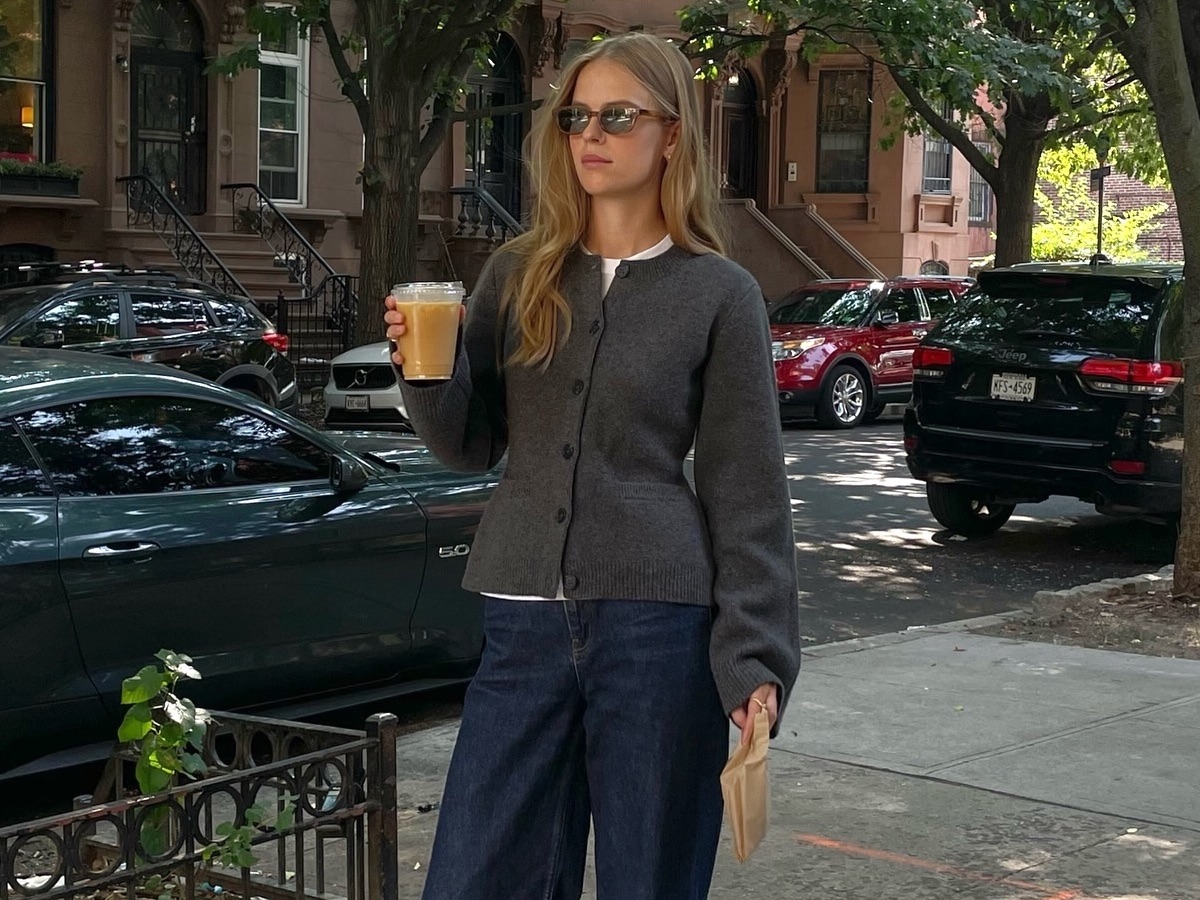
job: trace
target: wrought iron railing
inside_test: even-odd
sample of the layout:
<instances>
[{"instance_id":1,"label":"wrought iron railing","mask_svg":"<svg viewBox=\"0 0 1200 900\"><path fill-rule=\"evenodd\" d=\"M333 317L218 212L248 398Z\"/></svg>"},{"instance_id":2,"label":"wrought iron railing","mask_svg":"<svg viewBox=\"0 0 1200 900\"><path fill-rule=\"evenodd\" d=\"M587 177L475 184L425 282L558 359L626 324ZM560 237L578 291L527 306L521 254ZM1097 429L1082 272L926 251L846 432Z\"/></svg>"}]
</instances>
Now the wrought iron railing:
<instances>
[{"instance_id":1,"label":"wrought iron railing","mask_svg":"<svg viewBox=\"0 0 1200 900\"><path fill-rule=\"evenodd\" d=\"M222 185L222 189L231 191L233 196L233 226L235 231L257 234L273 248L277 265L287 269L292 278L308 293L312 293L321 279L339 275L319 252L256 183L233 183Z\"/></svg>"},{"instance_id":2,"label":"wrought iron railing","mask_svg":"<svg viewBox=\"0 0 1200 900\"><path fill-rule=\"evenodd\" d=\"M125 187L127 206L127 222L132 227L146 226L159 235L181 267L192 277L212 285L223 293L249 296L248 292L208 245L192 225L185 213L181 211L159 185L146 175L131 175L117 178L117 182Z\"/></svg>"},{"instance_id":3,"label":"wrought iron railing","mask_svg":"<svg viewBox=\"0 0 1200 900\"><path fill-rule=\"evenodd\" d=\"M358 298L357 294L358 276L327 275L312 292L298 298L286 298L281 291L277 298L274 313L276 328L290 338L289 357L296 369L297 384L302 393L312 391L323 385L329 374L329 365L333 357L353 347Z\"/></svg>"},{"instance_id":4,"label":"wrought iron railing","mask_svg":"<svg viewBox=\"0 0 1200 900\"><path fill-rule=\"evenodd\" d=\"M459 237L482 237L492 241L503 242L526 230L504 207L498 200L485 189L474 185L450 188L450 194L458 199L457 227L454 234Z\"/></svg>"},{"instance_id":5,"label":"wrought iron railing","mask_svg":"<svg viewBox=\"0 0 1200 900\"><path fill-rule=\"evenodd\" d=\"M203 753L210 775L152 796L125 797L123 767L132 763L128 756L114 759L115 776L104 787L113 799L97 804L94 798L73 812L0 829L0 900L70 900L102 896L134 898L168 896L180 900L229 896L230 900L299 898L303 900L396 900L398 893L396 782L396 718L390 714L370 717L365 733L218 712ZM290 824L272 816L253 830L254 865L231 868L205 861L203 850L228 828L245 826L250 807L271 810L293 809Z\"/></svg>"}]
</instances>

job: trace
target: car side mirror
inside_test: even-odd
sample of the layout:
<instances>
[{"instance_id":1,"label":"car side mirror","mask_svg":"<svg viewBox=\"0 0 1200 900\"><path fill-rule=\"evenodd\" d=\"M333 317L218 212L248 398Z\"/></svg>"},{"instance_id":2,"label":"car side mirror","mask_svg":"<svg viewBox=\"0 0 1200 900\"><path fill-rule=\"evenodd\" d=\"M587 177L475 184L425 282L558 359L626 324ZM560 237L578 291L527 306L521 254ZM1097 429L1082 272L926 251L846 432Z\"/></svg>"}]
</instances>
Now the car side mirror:
<instances>
[{"instance_id":1,"label":"car side mirror","mask_svg":"<svg viewBox=\"0 0 1200 900\"><path fill-rule=\"evenodd\" d=\"M896 325L900 322L898 311L886 309L878 312L875 319L875 324L884 327Z\"/></svg>"},{"instance_id":2,"label":"car side mirror","mask_svg":"<svg viewBox=\"0 0 1200 900\"><path fill-rule=\"evenodd\" d=\"M368 484L368 476L361 466L352 460L335 455L331 457L330 466L330 485L336 492L344 494L353 493L362 489Z\"/></svg>"},{"instance_id":3,"label":"car side mirror","mask_svg":"<svg viewBox=\"0 0 1200 900\"><path fill-rule=\"evenodd\" d=\"M65 342L65 335L63 331L59 330L46 330L30 335L21 341L21 345L25 347L38 348L61 348Z\"/></svg>"}]
</instances>

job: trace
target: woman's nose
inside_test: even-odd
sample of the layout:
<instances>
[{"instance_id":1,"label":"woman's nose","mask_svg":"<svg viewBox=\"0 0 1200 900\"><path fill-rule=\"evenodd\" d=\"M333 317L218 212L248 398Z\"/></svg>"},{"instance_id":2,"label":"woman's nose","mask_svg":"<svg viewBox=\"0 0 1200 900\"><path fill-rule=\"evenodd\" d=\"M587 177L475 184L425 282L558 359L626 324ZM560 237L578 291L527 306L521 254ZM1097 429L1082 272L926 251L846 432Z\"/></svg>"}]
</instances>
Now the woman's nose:
<instances>
[{"instance_id":1,"label":"woman's nose","mask_svg":"<svg viewBox=\"0 0 1200 900\"><path fill-rule=\"evenodd\" d=\"M602 140L604 136L603 130L600 126L599 120L599 116L593 116L589 118L588 123L584 130L583 135L585 140L593 142L598 142Z\"/></svg>"}]
</instances>

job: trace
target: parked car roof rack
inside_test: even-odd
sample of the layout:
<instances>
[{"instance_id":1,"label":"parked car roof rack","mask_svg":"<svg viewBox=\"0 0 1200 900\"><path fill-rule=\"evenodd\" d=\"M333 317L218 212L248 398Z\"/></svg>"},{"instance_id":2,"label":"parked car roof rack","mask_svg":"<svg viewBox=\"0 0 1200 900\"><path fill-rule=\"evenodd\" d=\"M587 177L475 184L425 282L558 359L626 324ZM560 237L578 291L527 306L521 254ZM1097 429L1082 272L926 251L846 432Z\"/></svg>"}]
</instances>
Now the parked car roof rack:
<instances>
[{"instance_id":1,"label":"parked car roof rack","mask_svg":"<svg viewBox=\"0 0 1200 900\"><path fill-rule=\"evenodd\" d=\"M0 267L0 285L9 286L22 285L55 284L85 285L117 280L135 280L145 283L159 283L174 286L201 288L211 292L216 290L211 284L161 268L152 267L134 268L122 263L103 263L91 261L73 263L53 262L11 264Z\"/></svg>"}]
</instances>

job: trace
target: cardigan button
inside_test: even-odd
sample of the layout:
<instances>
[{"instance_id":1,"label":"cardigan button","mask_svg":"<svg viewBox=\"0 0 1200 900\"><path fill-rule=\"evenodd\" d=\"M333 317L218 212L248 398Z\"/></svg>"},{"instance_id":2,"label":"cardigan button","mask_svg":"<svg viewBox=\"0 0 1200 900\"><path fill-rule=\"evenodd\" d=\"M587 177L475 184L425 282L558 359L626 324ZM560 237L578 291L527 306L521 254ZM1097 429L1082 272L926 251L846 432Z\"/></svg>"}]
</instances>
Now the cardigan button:
<instances>
[{"instance_id":1,"label":"cardigan button","mask_svg":"<svg viewBox=\"0 0 1200 900\"><path fill-rule=\"evenodd\" d=\"M566 444L562 449L562 454L565 459L569 460L573 457L574 451L573 447L569 444Z\"/></svg>"},{"instance_id":2,"label":"cardigan button","mask_svg":"<svg viewBox=\"0 0 1200 900\"><path fill-rule=\"evenodd\" d=\"M559 508L556 514L556 521L560 524L565 523L567 516L567 511L563 508Z\"/></svg>"},{"instance_id":3,"label":"cardigan button","mask_svg":"<svg viewBox=\"0 0 1200 900\"><path fill-rule=\"evenodd\" d=\"M583 391L585 387L584 381L580 379L577 379L572 386L572 392L576 395L580 395Z\"/></svg>"},{"instance_id":4,"label":"cardigan button","mask_svg":"<svg viewBox=\"0 0 1200 900\"><path fill-rule=\"evenodd\" d=\"M576 589L579 585L579 578L574 575L566 575L563 580L564 587L568 589Z\"/></svg>"},{"instance_id":5,"label":"cardigan button","mask_svg":"<svg viewBox=\"0 0 1200 900\"><path fill-rule=\"evenodd\" d=\"M615 273L618 277L625 278L629 273L629 267L626 263L622 263L616 268Z\"/></svg>"},{"instance_id":6,"label":"cardigan button","mask_svg":"<svg viewBox=\"0 0 1200 900\"><path fill-rule=\"evenodd\" d=\"M589 329L590 333L594 335L599 333L601 325L600 320L594 320Z\"/></svg>"}]
</instances>

